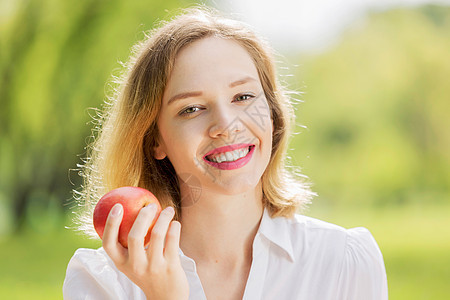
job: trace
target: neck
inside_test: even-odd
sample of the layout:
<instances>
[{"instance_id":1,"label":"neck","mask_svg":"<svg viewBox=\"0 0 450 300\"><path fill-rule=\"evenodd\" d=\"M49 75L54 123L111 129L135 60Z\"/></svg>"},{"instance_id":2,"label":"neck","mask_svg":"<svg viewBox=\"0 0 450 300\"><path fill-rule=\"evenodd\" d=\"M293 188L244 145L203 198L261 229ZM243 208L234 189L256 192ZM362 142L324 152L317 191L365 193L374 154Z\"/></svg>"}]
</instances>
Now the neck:
<instances>
[{"instance_id":1,"label":"neck","mask_svg":"<svg viewBox=\"0 0 450 300\"><path fill-rule=\"evenodd\" d=\"M262 190L260 185L253 191L237 195L219 195L203 189L201 198L194 205L182 208L181 218L182 226L180 246L184 253L198 262L211 263L223 263L229 265L236 265L251 262L253 241L259 226L263 211L262 198Z\"/></svg>"}]
</instances>

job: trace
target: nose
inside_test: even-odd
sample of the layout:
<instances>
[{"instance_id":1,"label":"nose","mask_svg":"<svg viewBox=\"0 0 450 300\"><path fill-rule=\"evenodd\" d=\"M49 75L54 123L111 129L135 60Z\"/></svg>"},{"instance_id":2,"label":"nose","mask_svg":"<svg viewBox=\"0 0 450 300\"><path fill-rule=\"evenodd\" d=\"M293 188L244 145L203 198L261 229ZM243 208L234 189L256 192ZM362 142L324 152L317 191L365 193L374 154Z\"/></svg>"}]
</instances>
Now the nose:
<instances>
[{"instance_id":1,"label":"nose","mask_svg":"<svg viewBox=\"0 0 450 300\"><path fill-rule=\"evenodd\" d=\"M210 137L215 138L219 138L219 137L228 139L235 135L243 129L243 125L240 119L238 114L230 109L228 109L222 106L223 107L216 107L211 115L211 125L209 129L209 133Z\"/></svg>"}]
</instances>

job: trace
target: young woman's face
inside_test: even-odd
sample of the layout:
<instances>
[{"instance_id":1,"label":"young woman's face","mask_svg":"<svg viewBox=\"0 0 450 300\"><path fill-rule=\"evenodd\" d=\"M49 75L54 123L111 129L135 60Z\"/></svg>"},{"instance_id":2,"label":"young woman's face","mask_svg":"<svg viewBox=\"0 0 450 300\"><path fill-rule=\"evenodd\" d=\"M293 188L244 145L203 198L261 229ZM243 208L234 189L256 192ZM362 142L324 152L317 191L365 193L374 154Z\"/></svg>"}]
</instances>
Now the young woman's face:
<instances>
[{"instance_id":1,"label":"young woman's face","mask_svg":"<svg viewBox=\"0 0 450 300\"><path fill-rule=\"evenodd\" d=\"M270 159L272 143L272 123L268 104L254 63L248 52L235 41L212 37L208 37L195 42L182 49L177 56L165 90L158 125L160 136L159 144L155 152L155 158L161 159L167 156L173 165L176 172L182 180L192 177L199 181L202 189L211 189L220 193L230 195L244 193L256 188Z\"/></svg>"}]
</instances>

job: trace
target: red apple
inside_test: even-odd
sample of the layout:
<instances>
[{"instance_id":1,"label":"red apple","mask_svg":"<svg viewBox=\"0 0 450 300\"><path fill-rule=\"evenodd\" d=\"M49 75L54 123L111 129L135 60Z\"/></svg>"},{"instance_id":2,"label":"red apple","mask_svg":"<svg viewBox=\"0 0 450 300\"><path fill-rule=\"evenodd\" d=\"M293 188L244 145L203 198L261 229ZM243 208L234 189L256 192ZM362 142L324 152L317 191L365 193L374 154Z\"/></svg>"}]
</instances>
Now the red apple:
<instances>
[{"instance_id":1,"label":"red apple","mask_svg":"<svg viewBox=\"0 0 450 300\"><path fill-rule=\"evenodd\" d=\"M144 241L144 246L148 245L150 237L150 233L161 211L161 205L155 196L149 191L145 189L137 187L120 187L105 194L98 202L94 210L93 217L94 227L100 238L102 238L106 221L109 213L113 206L118 203L122 204L123 208L123 218L119 230L119 236L118 238L121 245L126 248L128 247L128 235L139 212L142 208L152 203L155 203L157 207L157 212L155 217L152 222Z\"/></svg>"}]
</instances>

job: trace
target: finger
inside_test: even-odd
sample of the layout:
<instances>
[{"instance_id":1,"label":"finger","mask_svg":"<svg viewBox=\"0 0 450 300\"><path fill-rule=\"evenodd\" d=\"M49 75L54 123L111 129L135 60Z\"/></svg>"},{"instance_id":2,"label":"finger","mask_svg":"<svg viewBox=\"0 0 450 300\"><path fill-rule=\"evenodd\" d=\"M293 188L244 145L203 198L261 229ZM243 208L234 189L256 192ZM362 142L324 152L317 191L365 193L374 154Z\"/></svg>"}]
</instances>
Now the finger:
<instances>
[{"instance_id":1,"label":"finger","mask_svg":"<svg viewBox=\"0 0 450 300\"><path fill-rule=\"evenodd\" d=\"M177 221L172 221L168 230L166 238L166 242L164 250L164 256L169 259L174 259L179 258L179 246L181 227L181 223Z\"/></svg>"},{"instance_id":2,"label":"finger","mask_svg":"<svg viewBox=\"0 0 450 300\"><path fill-rule=\"evenodd\" d=\"M126 253L126 249L119 243L118 239L119 229L123 216L123 208L121 204L115 204L108 215L105 225L102 240L102 245L104 249L111 259L115 262L121 262L124 260Z\"/></svg>"},{"instance_id":3,"label":"finger","mask_svg":"<svg viewBox=\"0 0 450 300\"><path fill-rule=\"evenodd\" d=\"M140 210L138 215L135 220L131 229L128 236L128 248L130 261L140 263L144 261L146 257L145 254L144 243L145 237L154 218L156 214L156 204L150 204Z\"/></svg>"},{"instance_id":4,"label":"finger","mask_svg":"<svg viewBox=\"0 0 450 300\"><path fill-rule=\"evenodd\" d=\"M171 221L174 216L174 208L169 206L161 212L151 232L149 250L149 254L155 257L163 257L164 243L169 225Z\"/></svg>"}]
</instances>

